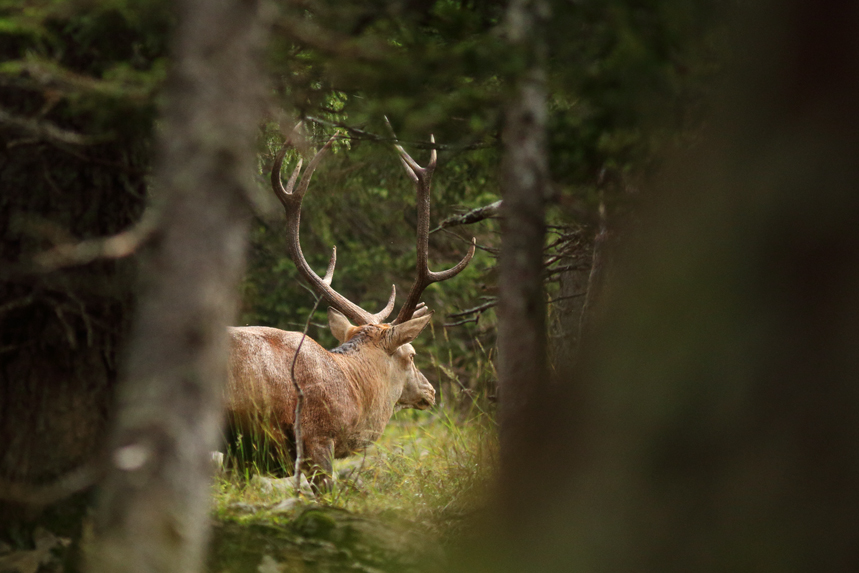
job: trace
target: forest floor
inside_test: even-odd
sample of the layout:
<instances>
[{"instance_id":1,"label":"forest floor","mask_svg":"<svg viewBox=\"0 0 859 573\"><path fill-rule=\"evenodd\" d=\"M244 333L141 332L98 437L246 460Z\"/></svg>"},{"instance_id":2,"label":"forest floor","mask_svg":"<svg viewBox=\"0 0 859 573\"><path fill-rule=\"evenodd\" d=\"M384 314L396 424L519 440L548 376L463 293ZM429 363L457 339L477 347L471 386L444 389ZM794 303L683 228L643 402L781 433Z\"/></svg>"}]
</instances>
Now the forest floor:
<instances>
[{"instance_id":1,"label":"forest floor","mask_svg":"<svg viewBox=\"0 0 859 573\"><path fill-rule=\"evenodd\" d=\"M208 569L211 573L274 573L282 571L362 571L432 572L445 570L450 548L462 541L487 498L491 473L495 465L497 448L493 423L487 414L456 415L443 407L424 412L405 410L395 415L381 439L364 453L336 462L337 481L332 491L318 497L305 490L296 495L293 478L277 478L250 471L222 473L215 486L215 522Z\"/></svg>"}]
</instances>

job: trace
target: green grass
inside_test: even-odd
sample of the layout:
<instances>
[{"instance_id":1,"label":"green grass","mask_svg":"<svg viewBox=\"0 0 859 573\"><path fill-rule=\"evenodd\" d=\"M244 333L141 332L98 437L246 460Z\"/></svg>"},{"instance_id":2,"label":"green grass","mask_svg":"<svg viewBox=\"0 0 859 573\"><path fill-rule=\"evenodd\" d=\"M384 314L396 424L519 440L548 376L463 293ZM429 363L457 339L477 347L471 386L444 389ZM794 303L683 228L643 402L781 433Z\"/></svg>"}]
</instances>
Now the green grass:
<instances>
[{"instance_id":1,"label":"green grass","mask_svg":"<svg viewBox=\"0 0 859 573\"><path fill-rule=\"evenodd\" d=\"M333 490L320 496L304 495L287 510L276 506L291 495L266 490L251 468L228 472L219 477L215 486L215 551L209 566L212 571L253 571L277 563L308 571L390 570L395 571L435 571L445 569L442 547L469 523L469 518L485 504L498 454L493 421L484 412L459 418L442 406L426 412L403 410L394 416L380 440L363 453L335 462L335 471L348 477L338 479Z\"/></svg>"}]
</instances>

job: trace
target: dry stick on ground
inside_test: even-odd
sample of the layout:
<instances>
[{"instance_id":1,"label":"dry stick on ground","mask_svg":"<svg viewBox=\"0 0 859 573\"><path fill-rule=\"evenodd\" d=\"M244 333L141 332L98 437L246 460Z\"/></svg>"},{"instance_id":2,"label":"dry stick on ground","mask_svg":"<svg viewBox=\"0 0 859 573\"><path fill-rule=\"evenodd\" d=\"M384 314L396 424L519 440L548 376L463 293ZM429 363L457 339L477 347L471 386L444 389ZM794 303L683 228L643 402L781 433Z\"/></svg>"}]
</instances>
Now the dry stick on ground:
<instances>
[{"instance_id":1,"label":"dry stick on ground","mask_svg":"<svg viewBox=\"0 0 859 573\"><path fill-rule=\"evenodd\" d=\"M304 341L307 337L307 332L311 323L312 318L316 311L322 298L317 298L304 326L302 337L297 347L291 364L290 375L293 385L296 391L297 397L294 418L294 432L296 444L295 475L295 486L296 496L300 495L301 462L302 464L304 451L302 437L300 418L305 399L304 393L295 376L295 366Z\"/></svg>"}]
</instances>

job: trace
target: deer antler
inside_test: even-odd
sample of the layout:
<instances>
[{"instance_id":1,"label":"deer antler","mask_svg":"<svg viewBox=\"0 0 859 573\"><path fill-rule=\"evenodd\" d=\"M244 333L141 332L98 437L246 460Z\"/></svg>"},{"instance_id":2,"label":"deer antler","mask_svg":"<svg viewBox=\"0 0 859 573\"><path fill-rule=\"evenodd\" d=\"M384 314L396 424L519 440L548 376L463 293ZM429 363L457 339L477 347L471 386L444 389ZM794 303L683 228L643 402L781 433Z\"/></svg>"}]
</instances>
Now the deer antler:
<instances>
[{"instance_id":1,"label":"deer antler","mask_svg":"<svg viewBox=\"0 0 859 573\"><path fill-rule=\"evenodd\" d=\"M428 266L428 242L430 218L430 195L431 179L437 163L437 151L432 149L430 161L426 167L421 167L400 145L395 144L400 159L410 179L415 183L417 194L417 275L406 300L393 323L398 324L430 312L419 300L423 292L430 284L446 280L455 276L467 266L475 253L476 241L472 237L472 246L460 262L448 270L437 272L431 271ZM435 143L434 137L431 135L431 142Z\"/></svg>"},{"instance_id":2,"label":"deer antler","mask_svg":"<svg viewBox=\"0 0 859 573\"><path fill-rule=\"evenodd\" d=\"M396 291L394 286L386 307L376 314L369 313L337 292L330 286L336 263L336 245L332 251L332 255L324 278L320 278L310 267L306 261L300 246L299 233L301 206L303 198L307 191L313 172L338 136L337 133L312 157L296 189L295 184L299 176L303 160L299 159L284 189L281 179L282 163L287 150L293 146L292 142L301 125L300 123L293 131L276 156L271 173L271 182L273 191L286 210L289 255L303 278L308 282L315 292L325 299L328 303L358 325L381 323L389 316L394 307Z\"/></svg>"}]
</instances>

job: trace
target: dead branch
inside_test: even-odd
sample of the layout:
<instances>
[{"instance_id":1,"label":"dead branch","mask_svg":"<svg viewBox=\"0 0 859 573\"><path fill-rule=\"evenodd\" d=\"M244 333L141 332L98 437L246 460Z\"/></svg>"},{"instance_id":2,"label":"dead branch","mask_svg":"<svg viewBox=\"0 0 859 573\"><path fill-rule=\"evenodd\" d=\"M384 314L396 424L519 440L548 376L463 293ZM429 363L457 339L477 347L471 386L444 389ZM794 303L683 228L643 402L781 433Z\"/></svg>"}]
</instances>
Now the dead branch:
<instances>
[{"instance_id":1,"label":"dead branch","mask_svg":"<svg viewBox=\"0 0 859 573\"><path fill-rule=\"evenodd\" d=\"M492 299L476 307L448 315L448 318L458 318L468 316L472 314L478 314L490 308L497 306L498 301L496 298L492 298Z\"/></svg>"},{"instance_id":2,"label":"dead branch","mask_svg":"<svg viewBox=\"0 0 859 573\"><path fill-rule=\"evenodd\" d=\"M491 218L497 218L503 201L499 200L491 204L475 209L463 214L449 217L441 222L438 227L429 232L431 233L451 227L476 223Z\"/></svg>"},{"instance_id":3,"label":"dead branch","mask_svg":"<svg viewBox=\"0 0 859 573\"><path fill-rule=\"evenodd\" d=\"M0 500L21 504L37 506L46 506L92 487L100 480L105 470L90 463L75 469L47 484L33 484L18 482L0 478Z\"/></svg>"},{"instance_id":4,"label":"dead branch","mask_svg":"<svg viewBox=\"0 0 859 573\"><path fill-rule=\"evenodd\" d=\"M332 121L312 116L308 116L304 118L310 122L332 128L341 129L348 134L347 139L361 141L369 141L387 144L397 143L402 144L404 143L416 148L425 150L454 151L463 151L487 148L495 145L493 144L476 142L468 144L443 144L432 142L413 140L400 139L395 136L384 136L362 129L351 126L342 122Z\"/></svg>"},{"instance_id":5,"label":"dead branch","mask_svg":"<svg viewBox=\"0 0 859 573\"><path fill-rule=\"evenodd\" d=\"M146 209L141 219L129 229L109 237L84 240L76 243L67 243L59 244L48 250L33 256L33 262L42 271L51 271L72 266L84 265L99 259L118 259L126 257L136 252L154 233L157 229L160 221L160 213L158 209L151 207Z\"/></svg>"},{"instance_id":6,"label":"dead branch","mask_svg":"<svg viewBox=\"0 0 859 573\"><path fill-rule=\"evenodd\" d=\"M579 339L581 340L587 327L591 311L599 294L602 279L604 263L604 250L608 235L607 219L603 191L600 189L599 214L599 227L593 243L593 250L591 268L588 279L585 298L581 312L579 324Z\"/></svg>"},{"instance_id":7,"label":"dead branch","mask_svg":"<svg viewBox=\"0 0 859 573\"><path fill-rule=\"evenodd\" d=\"M24 131L32 136L42 140L74 145L91 145L105 140L105 136L99 137L88 136L61 128L49 122L15 116L0 107L0 125L7 126Z\"/></svg>"},{"instance_id":8,"label":"dead branch","mask_svg":"<svg viewBox=\"0 0 859 573\"><path fill-rule=\"evenodd\" d=\"M447 323L443 323L443 327L454 327L463 325L471 323L477 324L480 316L480 313L470 318L466 318L462 320L455 322Z\"/></svg>"},{"instance_id":9,"label":"dead branch","mask_svg":"<svg viewBox=\"0 0 859 573\"><path fill-rule=\"evenodd\" d=\"M574 264L570 265L567 265L547 270L546 274L546 278L547 278L570 271L579 271L588 270L588 266L583 266L580 264Z\"/></svg>"},{"instance_id":10,"label":"dead branch","mask_svg":"<svg viewBox=\"0 0 859 573\"><path fill-rule=\"evenodd\" d=\"M554 304L560 301L577 298L587 295L587 291L582 291L582 292L556 297L557 298L547 300L546 303L548 305Z\"/></svg>"},{"instance_id":11,"label":"dead branch","mask_svg":"<svg viewBox=\"0 0 859 573\"><path fill-rule=\"evenodd\" d=\"M499 249L482 245L475 242L474 243L475 248L481 250L490 254L494 256L497 256ZM458 239L463 242L472 243L473 239L467 239L447 229L442 229L443 232Z\"/></svg>"},{"instance_id":12,"label":"dead branch","mask_svg":"<svg viewBox=\"0 0 859 573\"><path fill-rule=\"evenodd\" d=\"M0 305L0 315L11 310L25 306L26 306L32 303L34 299L34 295L28 295L28 296L8 302L4 304Z\"/></svg>"}]
</instances>

